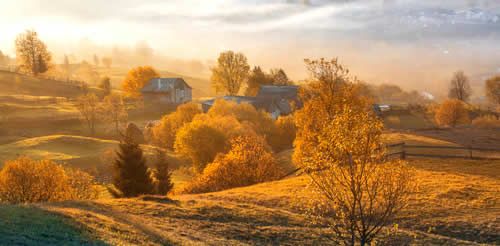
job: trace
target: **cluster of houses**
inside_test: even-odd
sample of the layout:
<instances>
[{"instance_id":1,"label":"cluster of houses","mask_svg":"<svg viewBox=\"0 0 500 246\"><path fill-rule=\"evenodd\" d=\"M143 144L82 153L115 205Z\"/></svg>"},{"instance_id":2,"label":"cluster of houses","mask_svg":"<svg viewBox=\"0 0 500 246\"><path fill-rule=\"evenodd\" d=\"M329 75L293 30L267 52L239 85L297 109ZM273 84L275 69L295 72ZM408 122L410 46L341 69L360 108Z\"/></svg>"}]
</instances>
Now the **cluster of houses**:
<instances>
[{"instance_id":1,"label":"cluster of houses","mask_svg":"<svg viewBox=\"0 0 500 246\"><path fill-rule=\"evenodd\" d=\"M253 105L257 109L261 109L266 111L275 119L282 115L287 115L292 112L294 105L298 107L300 103L298 99L298 86L261 86L258 92L257 96L225 96L200 102L203 111L207 112L216 100L222 99L228 101L236 102L237 104L246 103ZM182 104L192 101L192 88L181 78L154 78L149 81L149 84L140 90L145 101L150 103L169 104Z\"/></svg>"}]
</instances>

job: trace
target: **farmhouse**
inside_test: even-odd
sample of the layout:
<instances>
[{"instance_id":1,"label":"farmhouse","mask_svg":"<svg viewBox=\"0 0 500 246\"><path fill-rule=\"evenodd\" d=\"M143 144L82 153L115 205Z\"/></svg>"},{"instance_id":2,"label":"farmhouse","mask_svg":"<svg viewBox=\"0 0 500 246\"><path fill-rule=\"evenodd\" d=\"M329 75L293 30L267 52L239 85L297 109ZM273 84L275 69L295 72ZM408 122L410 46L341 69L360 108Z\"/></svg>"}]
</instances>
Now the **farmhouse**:
<instances>
[{"instance_id":1,"label":"farmhouse","mask_svg":"<svg viewBox=\"0 0 500 246\"><path fill-rule=\"evenodd\" d=\"M256 97L238 96L226 96L200 102L204 112L207 112L216 100L220 100L233 101L238 104L244 103L248 103L252 105L257 109L261 109L271 114L272 117L276 119L282 115L287 115L292 113L293 109L292 105L299 106L298 93L298 86L261 86Z\"/></svg>"},{"instance_id":2,"label":"farmhouse","mask_svg":"<svg viewBox=\"0 0 500 246\"><path fill-rule=\"evenodd\" d=\"M192 101L192 88L181 78L154 78L149 81L149 84L140 90L143 96L145 102L155 103L170 104L181 104Z\"/></svg>"}]
</instances>

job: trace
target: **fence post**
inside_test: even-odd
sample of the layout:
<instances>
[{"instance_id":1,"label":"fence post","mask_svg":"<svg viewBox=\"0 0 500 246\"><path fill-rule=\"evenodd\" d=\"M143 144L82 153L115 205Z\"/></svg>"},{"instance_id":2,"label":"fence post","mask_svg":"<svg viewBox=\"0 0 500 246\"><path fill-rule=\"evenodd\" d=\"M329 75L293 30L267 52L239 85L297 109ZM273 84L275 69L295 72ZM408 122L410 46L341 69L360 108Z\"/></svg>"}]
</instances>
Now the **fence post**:
<instances>
[{"instance_id":1,"label":"fence post","mask_svg":"<svg viewBox=\"0 0 500 246\"><path fill-rule=\"evenodd\" d=\"M401 155L401 159L404 160L406 159L406 154L405 149L404 145L405 147L405 142L402 142L402 148Z\"/></svg>"},{"instance_id":2,"label":"fence post","mask_svg":"<svg viewBox=\"0 0 500 246\"><path fill-rule=\"evenodd\" d=\"M473 159L472 150L472 148L469 144L468 148L469 148L470 159Z\"/></svg>"}]
</instances>

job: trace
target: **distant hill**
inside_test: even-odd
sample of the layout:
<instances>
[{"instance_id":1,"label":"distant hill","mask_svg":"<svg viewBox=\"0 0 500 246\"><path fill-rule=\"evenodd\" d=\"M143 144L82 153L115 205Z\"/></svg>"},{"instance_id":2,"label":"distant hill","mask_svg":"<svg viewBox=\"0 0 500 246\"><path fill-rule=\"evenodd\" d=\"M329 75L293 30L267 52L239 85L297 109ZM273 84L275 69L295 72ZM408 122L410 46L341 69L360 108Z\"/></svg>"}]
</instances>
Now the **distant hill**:
<instances>
[{"instance_id":1,"label":"distant hill","mask_svg":"<svg viewBox=\"0 0 500 246\"><path fill-rule=\"evenodd\" d=\"M76 85L60 81L50 80L12 72L0 70L0 95L23 95L40 96L63 97L76 97L80 95L84 92Z\"/></svg>"}]
</instances>

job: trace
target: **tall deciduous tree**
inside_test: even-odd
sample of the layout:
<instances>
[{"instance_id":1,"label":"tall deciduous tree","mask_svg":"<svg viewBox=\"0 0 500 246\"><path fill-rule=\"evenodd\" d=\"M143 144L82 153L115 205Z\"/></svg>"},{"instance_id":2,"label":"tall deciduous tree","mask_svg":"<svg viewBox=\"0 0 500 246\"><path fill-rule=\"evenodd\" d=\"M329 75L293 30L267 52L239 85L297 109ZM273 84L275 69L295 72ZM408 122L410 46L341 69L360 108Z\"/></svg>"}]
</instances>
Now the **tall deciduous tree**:
<instances>
[{"instance_id":1,"label":"tall deciduous tree","mask_svg":"<svg viewBox=\"0 0 500 246\"><path fill-rule=\"evenodd\" d=\"M125 137L119 145L119 148L116 152L116 157L113 163L113 183L116 188L122 192L125 197L134 197L143 194L153 194L154 188L149 169L146 165L146 161L143 156L143 152L139 145L126 135Z\"/></svg>"},{"instance_id":2,"label":"tall deciduous tree","mask_svg":"<svg viewBox=\"0 0 500 246\"><path fill-rule=\"evenodd\" d=\"M158 78L160 75L154 68L150 66L140 66L130 70L127 76L120 87L125 91L127 97L140 98L141 96L140 89L147 85L150 79L154 78Z\"/></svg>"},{"instance_id":3,"label":"tall deciduous tree","mask_svg":"<svg viewBox=\"0 0 500 246\"><path fill-rule=\"evenodd\" d=\"M68 56L66 54L64 55L63 68L64 72L66 76L66 79L69 80L72 76L72 71L73 71L70 64Z\"/></svg>"},{"instance_id":4,"label":"tall deciduous tree","mask_svg":"<svg viewBox=\"0 0 500 246\"><path fill-rule=\"evenodd\" d=\"M107 96L111 94L112 87L111 86L110 78L107 76L106 76L102 78L99 85L99 88L103 90L104 97L105 96Z\"/></svg>"},{"instance_id":5,"label":"tall deciduous tree","mask_svg":"<svg viewBox=\"0 0 500 246\"><path fill-rule=\"evenodd\" d=\"M128 119L128 114L126 110L125 105L121 96L116 94L112 94L105 97L103 101L102 108L102 115L104 120L112 124L114 128L115 132L118 137L121 135L120 129L125 125Z\"/></svg>"},{"instance_id":6,"label":"tall deciduous tree","mask_svg":"<svg viewBox=\"0 0 500 246\"><path fill-rule=\"evenodd\" d=\"M500 76L496 76L486 81L485 86L485 90L487 98L494 103L500 105Z\"/></svg>"},{"instance_id":7,"label":"tall deciduous tree","mask_svg":"<svg viewBox=\"0 0 500 246\"><path fill-rule=\"evenodd\" d=\"M471 94L471 89L469 84L469 80L468 78L463 71L458 71L456 72L455 72L452 79L450 83L449 96L449 98L456 99L457 99L464 102L468 101L469 98Z\"/></svg>"},{"instance_id":8,"label":"tall deciduous tree","mask_svg":"<svg viewBox=\"0 0 500 246\"><path fill-rule=\"evenodd\" d=\"M17 61L21 69L31 73L36 76L40 73L43 73L47 71L51 60L51 55L46 46L38 37L37 31L32 30L26 30L26 32L18 35L16 41L15 39L16 55Z\"/></svg>"},{"instance_id":9,"label":"tall deciduous tree","mask_svg":"<svg viewBox=\"0 0 500 246\"><path fill-rule=\"evenodd\" d=\"M292 84L283 69L279 68L280 69L272 69L271 72L271 76L273 80L273 83L274 85L283 86L291 85Z\"/></svg>"},{"instance_id":10,"label":"tall deciduous tree","mask_svg":"<svg viewBox=\"0 0 500 246\"><path fill-rule=\"evenodd\" d=\"M108 69L110 69L112 64L112 58L110 57L102 57L101 60L103 65Z\"/></svg>"},{"instance_id":11,"label":"tall deciduous tree","mask_svg":"<svg viewBox=\"0 0 500 246\"><path fill-rule=\"evenodd\" d=\"M248 64L247 59L242 53L236 53L232 51L228 51L221 53L218 59L218 66L211 68L212 73L211 80L212 86L217 93L224 92L222 93L227 93L230 95L237 95L242 85L247 81L249 73L250 68Z\"/></svg>"},{"instance_id":12,"label":"tall deciduous tree","mask_svg":"<svg viewBox=\"0 0 500 246\"><path fill-rule=\"evenodd\" d=\"M314 195L307 209L311 216L319 216L329 222L337 243L348 245L369 245L381 230L392 223L395 216L407 203L408 198L414 189L411 169L403 162L386 161L382 139L383 125L369 109L368 102L362 97L358 96L357 87L347 70L336 59L329 61L323 60L306 62L313 79L300 93L305 106L296 112L297 135L294 143L295 147L294 160L309 175Z\"/></svg>"},{"instance_id":13,"label":"tall deciduous tree","mask_svg":"<svg viewBox=\"0 0 500 246\"><path fill-rule=\"evenodd\" d=\"M273 83L273 81L271 77L262 71L262 70L259 66L255 66L252 70L249 76L245 93L246 96L256 96L258 93L260 87L264 85L269 85Z\"/></svg>"},{"instance_id":14,"label":"tall deciduous tree","mask_svg":"<svg viewBox=\"0 0 500 246\"><path fill-rule=\"evenodd\" d=\"M97 55L95 53L93 57L94 63L94 64L97 68L99 66L100 62L100 61Z\"/></svg>"},{"instance_id":15,"label":"tall deciduous tree","mask_svg":"<svg viewBox=\"0 0 500 246\"><path fill-rule=\"evenodd\" d=\"M89 129L92 135L96 134L95 133L95 125L99 118L99 102L97 96L94 94L89 94L78 97L76 105L77 108L80 113L80 117L82 121L86 122Z\"/></svg>"}]
</instances>

